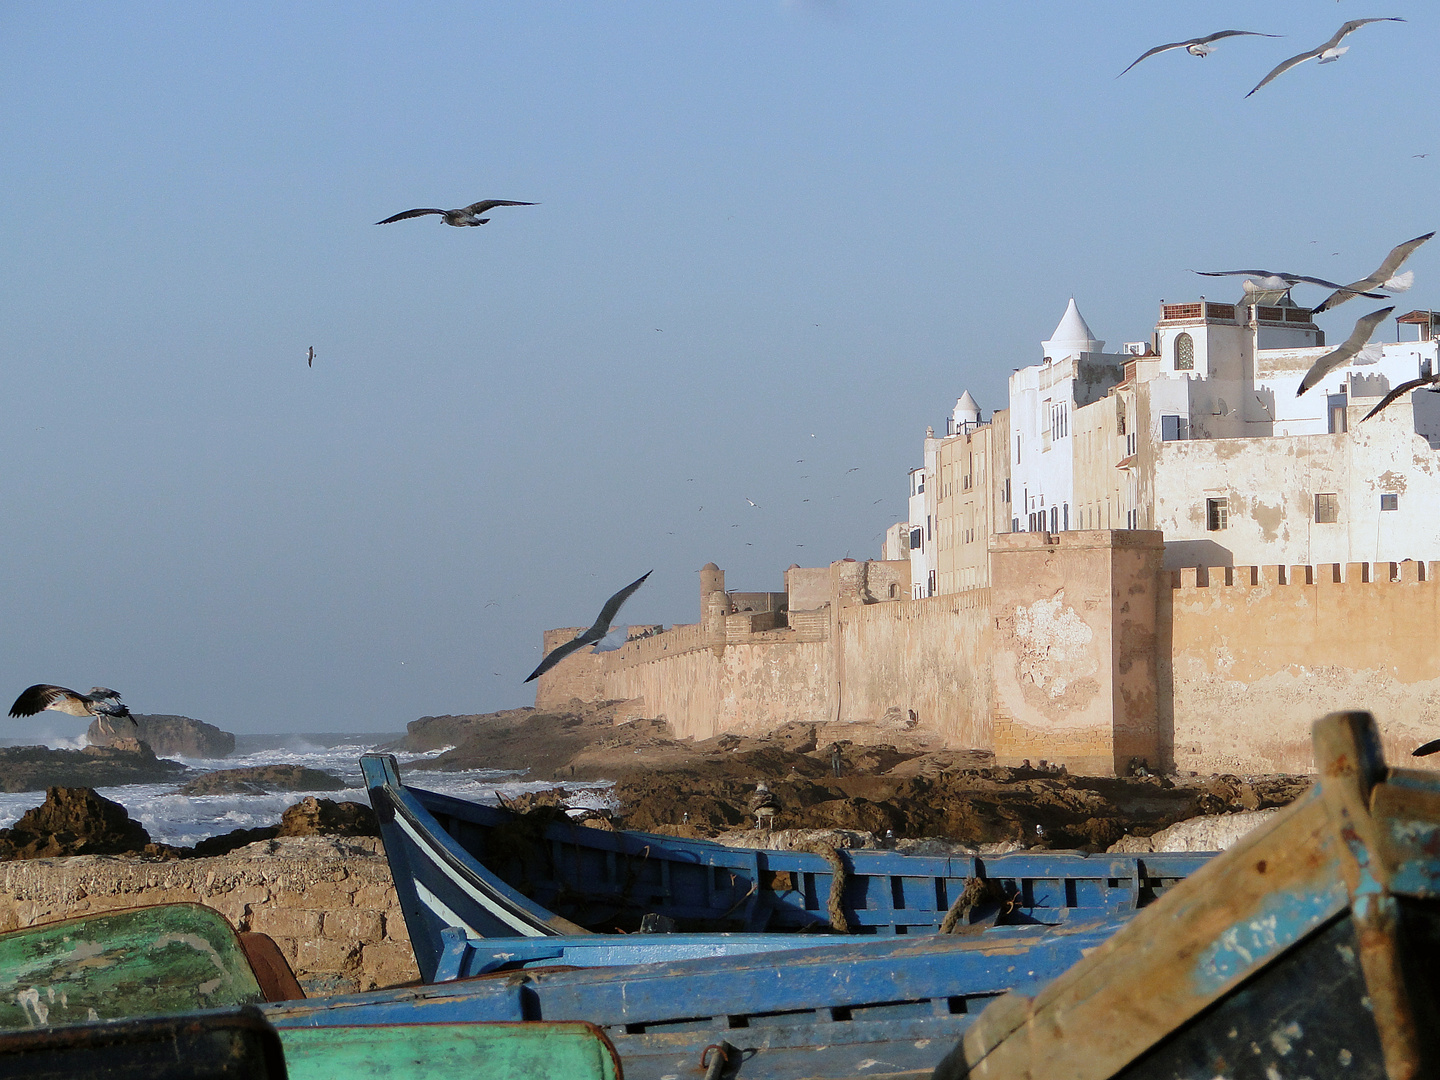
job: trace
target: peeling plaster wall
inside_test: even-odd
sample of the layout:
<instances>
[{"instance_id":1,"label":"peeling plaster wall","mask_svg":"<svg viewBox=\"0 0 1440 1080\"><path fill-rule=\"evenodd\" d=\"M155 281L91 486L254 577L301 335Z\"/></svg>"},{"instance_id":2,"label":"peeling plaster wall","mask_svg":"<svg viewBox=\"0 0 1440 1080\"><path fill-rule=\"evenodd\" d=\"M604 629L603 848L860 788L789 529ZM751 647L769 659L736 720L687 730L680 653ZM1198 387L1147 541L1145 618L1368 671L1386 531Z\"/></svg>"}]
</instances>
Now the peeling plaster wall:
<instances>
[{"instance_id":1,"label":"peeling plaster wall","mask_svg":"<svg viewBox=\"0 0 1440 1080\"><path fill-rule=\"evenodd\" d=\"M1433 512L1440 503L1440 458L1423 436L1415 434L1410 404L1400 401L1372 421L1362 423L1363 406L1350 406L1350 433L1204 441L1196 440L1159 444L1155 467L1156 527L1165 533L1168 565L1289 564L1386 560L1393 561L1440 551L1440 517ZM1336 494L1340 504L1336 523L1315 523L1315 494ZM1207 531L1206 500L1221 497L1229 504L1227 529ZM1381 510L1381 494L1397 494L1398 509Z\"/></svg>"},{"instance_id":2,"label":"peeling plaster wall","mask_svg":"<svg viewBox=\"0 0 1440 1080\"><path fill-rule=\"evenodd\" d=\"M995 537L991 613L994 620L993 671L993 748L1001 764L1042 757L1066 763L1073 771L1107 775L1124 769L1132 756L1163 765L1158 717L1156 587L1163 550L1160 534L1140 531L1113 533L1104 530L1050 535L1040 533Z\"/></svg>"},{"instance_id":3,"label":"peeling plaster wall","mask_svg":"<svg viewBox=\"0 0 1440 1080\"><path fill-rule=\"evenodd\" d=\"M1173 666L1161 680L1172 683L1174 755L1178 769L1205 772L1306 772L1314 769L1309 728L1315 719L1333 710L1367 709L1379 719L1388 760L1414 762L1409 751L1440 733L1440 563L1412 563L1288 568L1296 584L1282 584L1279 567L1211 569L1206 576L1189 569L1174 575L1180 583L1170 591Z\"/></svg>"}]
</instances>

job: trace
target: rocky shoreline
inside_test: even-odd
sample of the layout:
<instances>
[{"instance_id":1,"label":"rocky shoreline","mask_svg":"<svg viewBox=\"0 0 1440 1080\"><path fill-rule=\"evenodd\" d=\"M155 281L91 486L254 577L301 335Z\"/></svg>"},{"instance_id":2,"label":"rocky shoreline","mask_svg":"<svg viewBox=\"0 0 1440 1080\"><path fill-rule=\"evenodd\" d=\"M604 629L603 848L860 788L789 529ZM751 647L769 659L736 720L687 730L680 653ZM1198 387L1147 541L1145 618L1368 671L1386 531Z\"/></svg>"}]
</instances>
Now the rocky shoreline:
<instances>
[{"instance_id":1,"label":"rocky shoreline","mask_svg":"<svg viewBox=\"0 0 1440 1080\"><path fill-rule=\"evenodd\" d=\"M574 701L566 711L520 709L485 715L428 717L413 722L394 749L420 753L448 747L431 759L410 763L406 774L477 768L526 770L526 779L558 781L554 790L523 797L516 808L591 800L572 789L582 781L613 780L613 825L680 836L712 837L757 824L750 804L762 780L774 801L773 829L839 829L894 841L935 837L967 845L1096 850L1151 835L1188 819L1286 806L1312 786L1310 776L1176 776L1078 777L1042 762L1019 768L996 767L988 753L943 749L935 738L903 724L790 723L760 735L726 734L706 741L677 740L663 719L615 721L620 703L589 705Z\"/></svg>"}]
</instances>

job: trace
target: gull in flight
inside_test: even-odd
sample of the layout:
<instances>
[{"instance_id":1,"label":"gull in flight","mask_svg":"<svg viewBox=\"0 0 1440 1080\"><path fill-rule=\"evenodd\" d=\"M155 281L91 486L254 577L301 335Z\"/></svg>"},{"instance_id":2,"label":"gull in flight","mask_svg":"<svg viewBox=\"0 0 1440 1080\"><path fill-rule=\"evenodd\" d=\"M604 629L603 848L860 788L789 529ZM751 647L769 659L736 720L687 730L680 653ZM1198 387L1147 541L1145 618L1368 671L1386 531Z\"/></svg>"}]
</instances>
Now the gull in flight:
<instances>
[{"instance_id":1,"label":"gull in flight","mask_svg":"<svg viewBox=\"0 0 1440 1080\"><path fill-rule=\"evenodd\" d=\"M1433 231L1398 245L1390 251L1378 269L1366 277L1345 286L1341 286L1313 310L1317 312L1328 310L1369 289L1382 289L1388 292L1403 292L1411 288L1414 278L1413 272L1396 274L1400 267L1416 249L1435 235Z\"/></svg>"},{"instance_id":2,"label":"gull in flight","mask_svg":"<svg viewBox=\"0 0 1440 1080\"><path fill-rule=\"evenodd\" d=\"M1398 17L1385 17L1350 20L1344 23L1331 39L1319 46L1290 58L1278 65L1245 96L1248 98L1265 85L1293 67L1307 60L1318 57L1321 64L1333 62L1348 50L1349 46L1340 46L1340 41L1352 32L1364 25L1380 21L1408 21Z\"/></svg>"},{"instance_id":3,"label":"gull in flight","mask_svg":"<svg viewBox=\"0 0 1440 1080\"><path fill-rule=\"evenodd\" d=\"M313 367L313 361L315 353L313 345L309 347L307 358L307 367Z\"/></svg>"},{"instance_id":4,"label":"gull in flight","mask_svg":"<svg viewBox=\"0 0 1440 1080\"><path fill-rule=\"evenodd\" d=\"M607 600L594 624L569 641L558 646L546 654L535 670L527 678L525 682L532 681L552 668L568 655L588 645L596 645L595 652L612 651L621 647L628 637L628 626L619 626L612 632L611 623L624 603L647 579L652 571L647 573L614 594Z\"/></svg>"},{"instance_id":5,"label":"gull in flight","mask_svg":"<svg viewBox=\"0 0 1440 1080\"><path fill-rule=\"evenodd\" d=\"M1394 309L1393 305L1372 312L1358 320L1350 336L1340 346L1318 358L1302 380L1297 391L1297 396L1301 395L1321 381L1328 373L1353 359L1364 351L1371 336L1377 327Z\"/></svg>"},{"instance_id":6,"label":"gull in flight","mask_svg":"<svg viewBox=\"0 0 1440 1080\"><path fill-rule=\"evenodd\" d=\"M1202 276L1242 276L1252 280L1258 288L1267 291L1285 291L1299 283L1308 283L1331 289L1343 289L1347 287L1322 278L1279 271L1261 270L1234 270L1215 272L1191 271ZM1375 299L1384 299L1384 294L1365 292L1356 295L1365 295Z\"/></svg>"},{"instance_id":7,"label":"gull in flight","mask_svg":"<svg viewBox=\"0 0 1440 1080\"><path fill-rule=\"evenodd\" d=\"M1433 385L1440 381L1440 375L1429 375L1406 381L1398 385L1383 397L1381 401L1362 418L1362 422L1371 418L1383 410L1401 396L1414 390L1424 387L1433 393L1440 393L1440 389Z\"/></svg>"},{"instance_id":8,"label":"gull in flight","mask_svg":"<svg viewBox=\"0 0 1440 1080\"><path fill-rule=\"evenodd\" d=\"M1256 36L1277 37L1281 35L1265 34L1257 32L1234 30L1225 30L1205 36L1157 46L1144 53L1115 78L1120 77L1145 59L1162 52L1183 48L1192 55L1203 58L1213 51L1211 43L1226 38L1236 36Z\"/></svg>"},{"instance_id":9,"label":"gull in flight","mask_svg":"<svg viewBox=\"0 0 1440 1080\"><path fill-rule=\"evenodd\" d=\"M138 724L115 690L93 686L88 696L54 684L36 684L29 687L18 696L9 712L11 717L28 717L46 710L54 710L77 716L93 716L99 719L101 729L108 734L114 733L108 720L125 718L138 730Z\"/></svg>"},{"instance_id":10,"label":"gull in flight","mask_svg":"<svg viewBox=\"0 0 1440 1080\"><path fill-rule=\"evenodd\" d=\"M428 215L440 215L445 224L458 227L483 225L491 219L478 216L493 208L499 206L513 206L536 205L535 203L500 200L483 200L463 208L448 210L433 208L422 208L412 209L392 216L376 223L381 225L416 217Z\"/></svg>"}]
</instances>

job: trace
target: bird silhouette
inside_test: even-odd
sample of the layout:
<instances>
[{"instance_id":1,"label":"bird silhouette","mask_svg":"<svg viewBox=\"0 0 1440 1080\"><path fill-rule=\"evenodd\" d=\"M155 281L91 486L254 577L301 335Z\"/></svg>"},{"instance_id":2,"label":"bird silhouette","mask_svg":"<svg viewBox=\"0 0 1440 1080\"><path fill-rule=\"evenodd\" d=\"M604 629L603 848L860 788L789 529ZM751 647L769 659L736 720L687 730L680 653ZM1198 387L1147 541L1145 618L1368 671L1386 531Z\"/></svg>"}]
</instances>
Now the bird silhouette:
<instances>
[{"instance_id":1,"label":"bird silhouette","mask_svg":"<svg viewBox=\"0 0 1440 1080\"><path fill-rule=\"evenodd\" d=\"M313 361L315 353L313 345L309 347L307 358L307 367L313 367Z\"/></svg>"},{"instance_id":2,"label":"bird silhouette","mask_svg":"<svg viewBox=\"0 0 1440 1080\"><path fill-rule=\"evenodd\" d=\"M1386 256L1379 268L1369 275L1349 285L1340 287L1312 310L1319 312L1331 309L1358 295L1367 295L1366 290L1379 288L1392 292L1405 292L1412 286L1414 278L1413 272L1397 273L1400 267L1416 249L1434 236L1436 232L1432 231L1395 246Z\"/></svg>"},{"instance_id":3,"label":"bird silhouette","mask_svg":"<svg viewBox=\"0 0 1440 1080\"><path fill-rule=\"evenodd\" d=\"M1386 408L1396 400L1405 394L1422 387L1428 387L1431 392L1440 392L1440 388L1436 388L1434 384L1440 381L1440 375L1427 375L1403 382L1395 387L1373 408L1362 418L1362 422L1371 418Z\"/></svg>"},{"instance_id":4,"label":"bird silhouette","mask_svg":"<svg viewBox=\"0 0 1440 1080\"><path fill-rule=\"evenodd\" d=\"M611 623L624 603L644 582L650 576L651 570L611 596L606 602L594 624L569 641L558 646L545 655L538 666L524 681L532 681L552 668L568 655L588 645L596 645L596 651L610 651L624 644L625 634L617 635L619 639L612 645L606 640L611 638ZM628 632L628 627L620 627L616 630Z\"/></svg>"},{"instance_id":5,"label":"bird silhouette","mask_svg":"<svg viewBox=\"0 0 1440 1080\"><path fill-rule=\"evenodd\" d=\"M1345 22L1332 38L1315 48L1292 57L1278 65L1245 96L1248 98L1265 85L1293 67L1307 60L1318 57L1321 64L1330 63L1338 59L1349 47L1339 45L1340 41L1350 33L1366 24L1381 21L1408 21L1403 18L1392 17L1349 20Z\"/></svg>"},{"instance_id":6,"label":"bird silhouette","mask_svg":"<svg viewBox=\"0 0 1440 1080\"><path fill-rule=\"evenodd\" d=\"M1298 397L1317 384L1331 371L1350 361L1366 349L1368 341L1381 321L1395 309L1393 305L1370 313L1358 320L1350 336L1340 346L1317 359L1302 380L1297 390Z\"/></svg>"},{"instance_id":7,"label":"bird silhouette","mask_svg":"<svg viewBox=\"0 0 1440 1080\"><path fill-rule=\"evenodd\" d=\"M138 723L121 701L119 692L103 687L92 687L90 694L82 694L64 687L50 684L35 684L23 691L14 702L9 715L13 717L28 717L46 710L53 710L76 716L93 716L99 719L102 730L112 734L109 719L126 719L138 730Z\"/></svg>"},{"instance_id":8,"label":"bird silhouette","mask_svg":"<svg viewBox=\"0 0 1440 1080\"><path fill-rule=\"evenodd\" d=\"M1166 51L1183 48L1192 55L1203 58L1213 51L1211 43L1226 38L1237 36L1256 36L1277 37L1281 36L1256 32L1235 30L1225 30L1205 36L1157 46L1145 52L1116 77L1117 79L1141 62L1149 57Z\"/></svg>"},{"instance_id":9,"label":"bird silhouette","mask_svg":"<svg viewBox=\"0 0 1440 1080\"><path fill-rule=\"evenodd\" d=\"M503 200L482 200L463 208L447 210L435 208L418 208L399 213L375 223L381 225L416 217L428 215L440 215L445 224L458 227L483 225L491 219L478 216L497 206L513 206L538 205L534 203Z\"/></svg>"}]
</instances>

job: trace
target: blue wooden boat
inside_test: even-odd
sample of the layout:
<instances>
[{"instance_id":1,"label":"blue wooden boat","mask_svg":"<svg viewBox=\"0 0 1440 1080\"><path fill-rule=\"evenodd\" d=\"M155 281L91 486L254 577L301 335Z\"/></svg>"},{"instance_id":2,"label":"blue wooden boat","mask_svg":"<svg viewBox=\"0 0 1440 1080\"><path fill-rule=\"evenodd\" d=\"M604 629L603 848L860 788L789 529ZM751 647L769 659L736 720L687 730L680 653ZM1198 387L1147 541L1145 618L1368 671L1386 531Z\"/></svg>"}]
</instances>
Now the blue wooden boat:
<instances>
[{"instance_id":1,"label":"blue wooden boat","mask_svg":"<svg viewBox=\"0 0 1440 1080\"><path fill-rule=\"evenodd\" d=\"M622 939L650 952L672 946L671 958L701 955L702 940L680 941L684 934L846 933L861 936L934 934L947 920L960 928L1009 924L1059 924L1073 917L1100 918L1133 913L1209 860L1210 854L1089 855L1073 852L1015 853L998 856L914 856L885 850L768 851L638 832L609 832L555 819L539 826L509 811L403 785L393 756L365 755L361 764L422 976L427 980L492 971L497 954L480 939L550 938L642 929L648 917L680 932L664 947L647 934ZM736 936L724 946L739 954L767 946ZM462 955L460 940L472 942L469 957ZM537 943L531 959L546 959Z\"/></svg>"},{"instance_id":2,"label":"blue wooden boat","mask_svg":"<svg viewBox=\"0 0 1440 1080\"><path fill-rule=\"evenodd\" d=\"M1015 1080L1063 1076L1072 1080L1168 1080L1183 1077L1271 1080L1304 1076L1415 1080L1440 1073L1440 774L1386 768L1374 719L1367 713L1336 713L1318 722L1313 730L1319 786L1272 824L1242 840L1037 994L1015 992L989 1005L934 1074L938 1080Z\"/></svg>"},{"instance_id":3,"label":"blue wooden boat","mask_svg":"<svg viewBox=\"0 0 1440 1080\"><path fill-rule=\"evenodd\" d=\"M1320 783L1303 799L1137 913L1092 923L1077 911L1055 925L1001 926L967 937L894 935L780 952L620 967L505 971L474 979L335 999L260 1006L276 1027L481 1020L590 1020L612 1041L629 1080L702 1075L704 1055L729 1046L723 1075L839 1079L866 1076L991 1080L1163 1080L1221 1076L1243 1080L1309 1076L1401 1080L1440 1076L1440 773L1386 769L1369 714L1332 714L1314 728Z\"/></svg>"},{"instance_id":4,"label":"blue wooden boat","mask_svg":"<svg viewBox=\"0 0 1440 1080\"><path fill-rule=\"evenodd\" d=\"M998 927L981 934L837 938L813 948L615 967L531 969L351 996L261 1005L262 1013L282 1034L299 1027L514 1021L588 1021L600 1029L618 1053L626 1080L705 1076L701 1061L728 1043L742 1076L817 1077L896 1073L926 1075L988 1002L1014 988L1032 993L1110 938L1126 919L1073 919L1055 927L1038 924Z\"/></svg>"}]
</instances>

